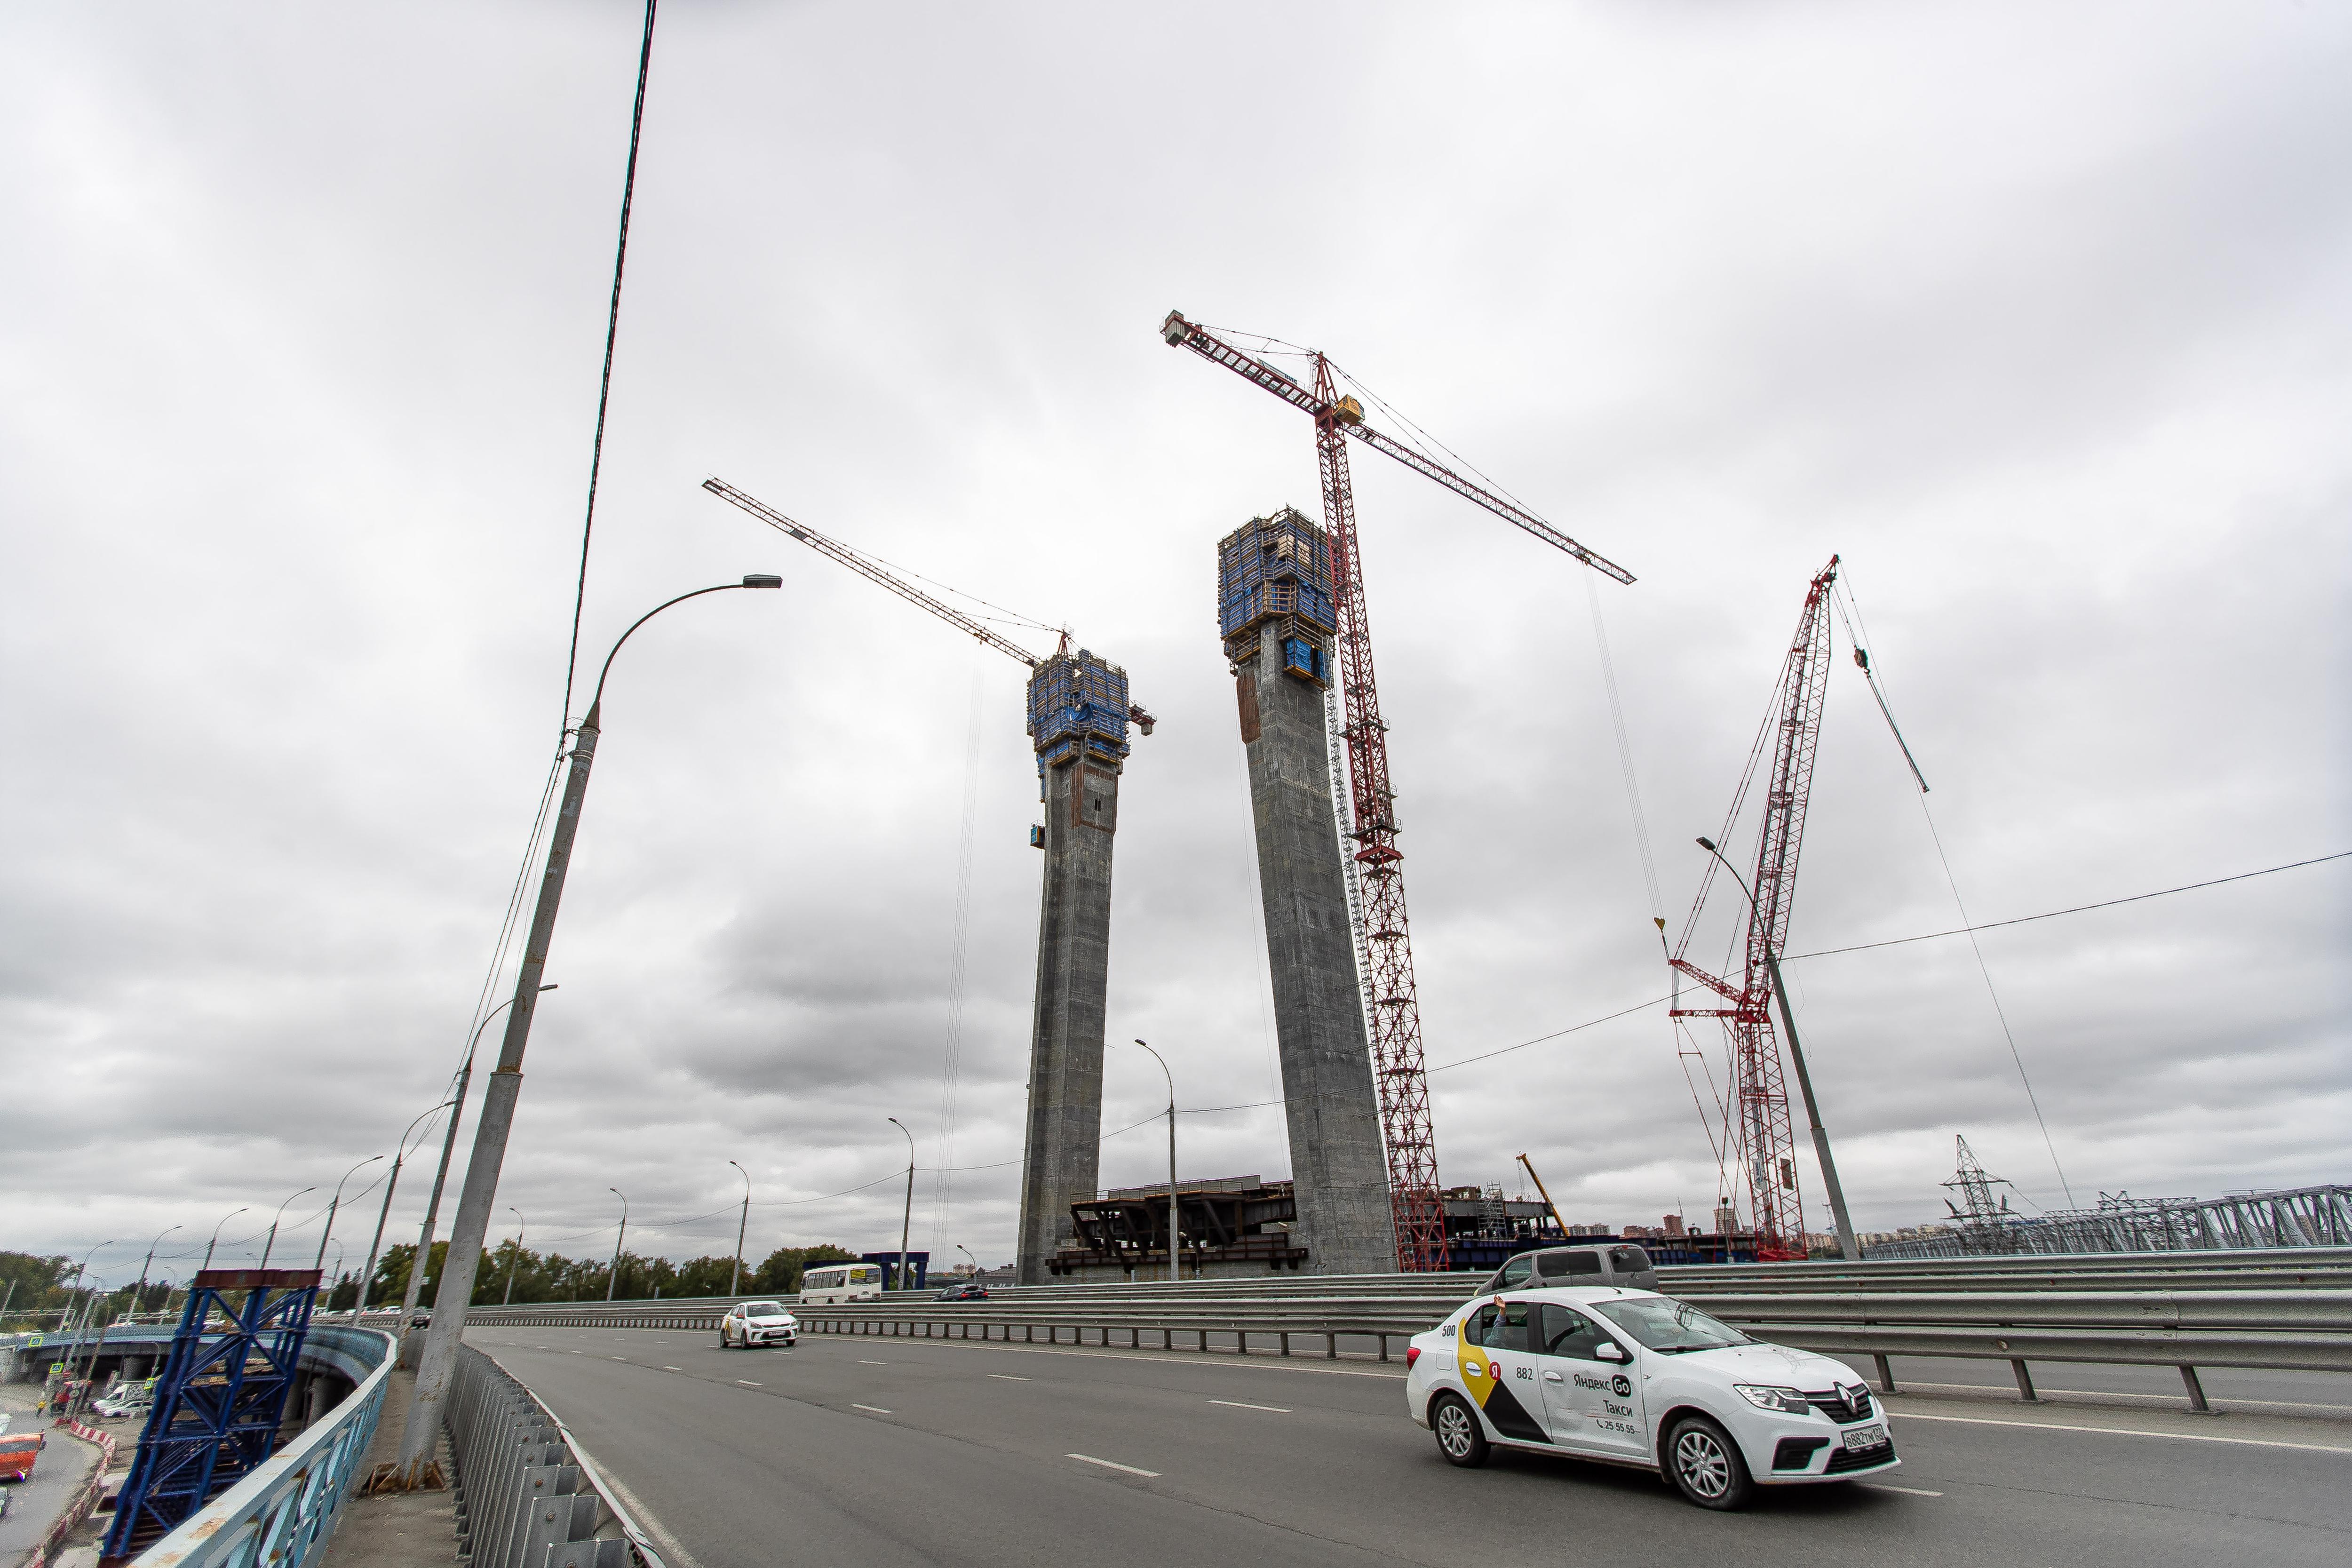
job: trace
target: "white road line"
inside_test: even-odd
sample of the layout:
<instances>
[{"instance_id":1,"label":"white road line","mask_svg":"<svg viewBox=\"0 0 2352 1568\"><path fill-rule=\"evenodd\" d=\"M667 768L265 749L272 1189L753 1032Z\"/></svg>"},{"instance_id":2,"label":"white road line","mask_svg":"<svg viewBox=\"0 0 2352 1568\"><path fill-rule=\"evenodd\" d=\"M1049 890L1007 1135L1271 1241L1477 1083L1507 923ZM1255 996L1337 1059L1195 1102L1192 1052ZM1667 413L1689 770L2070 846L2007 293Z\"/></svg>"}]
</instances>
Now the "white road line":
<instances>
[{"instance_id":1,"label":"white road line","mask_svg":"<svg viewBox=\"0 0 2352 1568\"><path fill-rule=\"evenodd\" d=\"M1157 1478L1160 1473L1076 1453L1066 1454L1067 1458L1110 1469L1145 1478Z\"/></svg>"},{"instance_id":2,"label":"white road line","mask_svg":"<svg viewBox=\"0 0 2352 1568\"><path fill-rule=\"evenodd\" d=\"M679 1372L683 1369L674 1366L664 1365L663 1369L674 1372Z\"/></svg>"},{"instance_id":3,"label":"white road line","mask_svg":"<svg viewBox=\"0 0 2352 1568\"><path fill-rule=\"evenodd\" d=\"M1286 1407L1278 1407L1226 1400L1212 1399L1207 1402L1214 1405L1274 1413L1288 1414L1294 1412Z\"/></svg>"},{"instance_id":4,"label":"white road line","mask_svg":"<svg viewBox=\"0 0 2352 1568\"><path fill-rule=\"evenodd\" d=\"M1944 1496L1944 1492L1882 1483L1858 1483L1866 1489L1872 1489L1900 1493L1907 1495L1929 1498L1940 1498Z\"/></svg>"},{"instance_id":5,"label":"white road line","mask_svg":"<svg viewBox=\"0 0 2352 1568\"><path fill-rule=\"evenodd\" d=\"M860 1360L859 1364L875 1365L878 1366L889 1364L887 1363L880 1361L866 1360Z\"/></svg>"},{"instance_id":6,"label":"white road line","mask_svg":"<svg viewBox=\"0 0 2352 1568\"><path fill-rule=\"evenodd\" d=\"M736 1382L740 1385L757 1388L764 1386L761 1384L746 1380L736 1379Z\"/></svg>"},{"instance_id":7,"label":"white road line","mask_svg":"<svg viewBox=\"0 0 2352 1568\"><path fill-rule=\"evenodd\" d=\"M986 1375L992 1379L1007 1381L1030 1381L1029 1377L1008 1374L996 1374L992 1373Z\"/></svg>"},{"instance_id":8,"label":"white road line","mask_svg":"<svg viewBox=\"0 0 2352 1568\"><path fill-rule=\"evenodd\" d=\"M2040 1394L2046 1398L2053 1395L2086 1397L2091 1399L2142 1401L2174 1409L2183 1408L2179 1393L2143 1393L2125 1391L2072 1390L2036 1385ZM2326 1411L2338 1415L2352 1414L2352 1405L2214 1395L2214 1399L2235 1406ZM1960 1384L1918 1382L1906 1378L1902 1385L1905 1394L1913 1389L1954 1391L1971 1394L1995 1393L2007 1396L2012 1391L2010 1384Z\"/></svg>"},{"instance_id":9,"label":"white road line","mask_svg":"<svg viewBox=\"0 0 2352 1568\"><path fill-rule=\"evenodd\" d=\"M890 1410L861 1404L853 1404L852 1408L858 1409L878 1414L893 1414Z\"/></svg>"},{"instance_id":10,"label":"white road line","mask_svg":"<svg viewBox=\"0 0 2352 1568\"><path fill-rule=\"evenodd\" d=\"M625 1362L629 1358L615 1355L609 1358L617 1362Z\"/></svg>"},{"instance_id":11,"label":"white road line","mask_svg":"<svg viewBox=\"0 0 2352 1568\"><path fill-rule=\"evenodd\" d=\"M2296 1443L2273 1440L2038 1422L1927 1415L1908 1412L1887 1412L1896 1419L2028 1428L2056 1431L2135 1436L2310 1451L2352 1454L2352 1447Z\"/></svg>"}]
</instances>

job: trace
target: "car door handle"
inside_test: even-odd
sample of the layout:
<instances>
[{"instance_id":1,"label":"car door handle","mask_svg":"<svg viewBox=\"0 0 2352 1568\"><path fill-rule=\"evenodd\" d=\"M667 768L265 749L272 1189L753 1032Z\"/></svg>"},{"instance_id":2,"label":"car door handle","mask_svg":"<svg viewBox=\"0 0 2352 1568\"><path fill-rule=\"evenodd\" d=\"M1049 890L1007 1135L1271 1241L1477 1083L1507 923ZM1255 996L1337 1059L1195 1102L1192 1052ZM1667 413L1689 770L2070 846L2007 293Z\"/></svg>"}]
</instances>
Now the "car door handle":
<instances>
[{"instance_id":1,"label":"car door handle","mask_svg":"<svg viewBox=\"0 0 2352 1568\"><path fill-rule=\"evenodd\" d=\"M1546 1371L1543 1375L1545 1381L1555 1383L1564 1382L1563 1375L1559 1373L1552 1371Z\"/></svg>"}]
</instances>

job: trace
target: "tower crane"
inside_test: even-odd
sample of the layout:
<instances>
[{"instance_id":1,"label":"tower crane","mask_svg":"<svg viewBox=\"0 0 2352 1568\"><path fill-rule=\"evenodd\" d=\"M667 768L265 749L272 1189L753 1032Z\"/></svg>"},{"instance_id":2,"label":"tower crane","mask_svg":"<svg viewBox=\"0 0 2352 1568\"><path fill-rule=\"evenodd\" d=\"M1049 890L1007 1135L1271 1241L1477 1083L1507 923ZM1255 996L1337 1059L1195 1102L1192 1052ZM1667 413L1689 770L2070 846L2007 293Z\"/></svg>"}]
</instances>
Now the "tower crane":
<instances>
[{"instance_id":1,"label":"tower crane","mask_svg":"<svg viewBox=\"0 0 2352 1568\"><path fill-rule=\"evenodd\" d=\"M1670 962L1673 968L1717 994L1727 1005L1672 1009L1673 1017L1720 1017L1730 1037L1737 1127L1731 1136L1744 1163L1759 1261L1804 1258L1802 1199L1793 1158L1794 1142L1780 1047L1770 1015L1778 986L1777 966L1789 927L1831 658L1830 597L1840 563L1835 555L1811 583L1764 726L1759 731L1717 842L1727 841L1753 782L1769 739L1773 750L1751 886L1743 967L1738 982L1716 976L1685 957L1717 868L1712 858ZM1808 1116L1843 1237L1850 1231L1818 1114ZM1782 1004L1794 1053L1793 1021Z\"/></svg>"},{"instance_id":2,"label":"tower crane","mask_svg":"<svg viewBox=\"0 0 2352 1568\"><path fill-rule=\"evenodd\" d=\"M1633 574L1587 549L1526 509L1455 472L1416 448L1366 424L1361 401L1339 392L1337 369L1321 351L1309 351L1314 371L1311 387L1171 310L1160 326L1163 340L1236 374L1308 416L1314 424L1325 524L1332 541L1332 571L1352 826L1364 910L1362 962L1374 1075L1378 1086L1401 1270L1443 1270L1448 1263L1402 875L1385 723L1380 710L1347 444L1351 439L1378 450L1621 583L1634 582Z\"/></svg>"}]
</instances>

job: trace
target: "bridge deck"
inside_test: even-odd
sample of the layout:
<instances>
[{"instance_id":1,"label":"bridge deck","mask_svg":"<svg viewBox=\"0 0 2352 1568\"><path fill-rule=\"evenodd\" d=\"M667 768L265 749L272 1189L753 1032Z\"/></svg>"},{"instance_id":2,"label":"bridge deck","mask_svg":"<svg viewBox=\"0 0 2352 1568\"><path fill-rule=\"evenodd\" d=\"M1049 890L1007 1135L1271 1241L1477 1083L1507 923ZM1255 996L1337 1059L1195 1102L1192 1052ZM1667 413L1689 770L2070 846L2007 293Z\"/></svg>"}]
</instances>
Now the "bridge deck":
<instances>
[{"instance_id":1,"label":"bridge deck","mask_svg":"<svg viewBox=\"0 0 2352 1568\"><path fill-rule=\"evenodd\" d=\"M468 1336L535 1388L675 1540L673 1568L735 1568L793 1560L1005 1565L1072 1558L1175 1564L1561 1562L1746 1563L2064 1562L2073 1568L2238 1562L2340 1563L2352 1545L2352 1405L2330 1378L2258 1373L2214 1373L2219 1417L2157 1408L2161 1370L2076 1367L2049 1380L2085 1394L2032 1407L1998 1397L2000 1364L1906 1365L1924 1390L1888 1402L1906 1463L1885 1487L1786 1489L1731 1519L1691 1510L1642 1474L1532 1457L1502 1457L1475 1473L1452 1470L1402 1413L1401 1367L914 1339L806 1338L794 1351L723 1352L703 1332L479 1327Z\"/></svg>"}]
</instances>

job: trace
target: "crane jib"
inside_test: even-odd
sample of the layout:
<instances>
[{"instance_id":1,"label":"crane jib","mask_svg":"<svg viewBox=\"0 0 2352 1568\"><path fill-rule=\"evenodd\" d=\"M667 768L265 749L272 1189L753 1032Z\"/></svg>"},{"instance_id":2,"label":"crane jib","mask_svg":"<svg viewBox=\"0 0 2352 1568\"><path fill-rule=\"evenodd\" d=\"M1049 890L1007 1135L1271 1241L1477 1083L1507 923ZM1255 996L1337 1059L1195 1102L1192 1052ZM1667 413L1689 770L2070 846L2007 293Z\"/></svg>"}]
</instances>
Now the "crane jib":
<instances>
[{"instance_id":1,"label":"crane jib","mask_svg":"<svg viewBox=\"0 0 2352 1568\"><path fill-rule=\"evenodd\" d=\"M1465 479L1412 447L1362 422L1361 413L1351 397L1328 402L1282 372L1171 311L1162 325L1162 335L1171 346L1184 348L1244 377L1323 424L1326 420L1350 437L1439 483L1618 582L1630 584L1637 580L1633 574L1594 552L1520 506Z\"/></svg>"}]
</instances>

